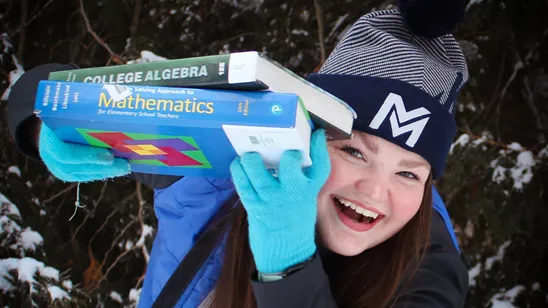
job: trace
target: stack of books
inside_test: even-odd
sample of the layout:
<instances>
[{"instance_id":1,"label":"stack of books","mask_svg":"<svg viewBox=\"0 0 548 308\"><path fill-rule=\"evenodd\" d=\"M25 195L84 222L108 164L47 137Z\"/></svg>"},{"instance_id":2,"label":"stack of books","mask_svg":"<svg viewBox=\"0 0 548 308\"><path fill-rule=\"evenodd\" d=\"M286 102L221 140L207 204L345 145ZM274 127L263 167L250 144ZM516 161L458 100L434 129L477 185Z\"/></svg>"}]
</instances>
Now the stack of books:
<instances>
[{"instance_id":1,"label":"stack of books","mask_svg":"<svg viewBox=\"0 0 548 308\"><path fill-rule=\"evenodd\" d=\"M64 141L110 148L115 155L129 160L133 172L190 176L229 177L229 163L238 155L252 151L261 153L268 169L275 169L283 152L288 149L301 150L304 154L303 167L311 166L309 150L311 130L323 127L331 139L346 139L351 137L351 130L356 113L341 100L317 87L257 51L230 54L53 72L49 74L49 79L40 82L35 102L35 114Z\"/></svg>"}]
</instances>

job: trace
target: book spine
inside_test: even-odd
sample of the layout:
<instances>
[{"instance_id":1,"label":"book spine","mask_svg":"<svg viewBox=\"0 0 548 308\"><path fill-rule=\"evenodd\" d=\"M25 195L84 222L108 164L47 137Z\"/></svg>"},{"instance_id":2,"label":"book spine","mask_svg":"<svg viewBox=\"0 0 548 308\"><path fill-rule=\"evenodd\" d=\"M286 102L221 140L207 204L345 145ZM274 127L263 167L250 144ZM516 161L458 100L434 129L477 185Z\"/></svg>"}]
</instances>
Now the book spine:
<instances>
[{"instance_id":1,"label":"book spine","mask_svg":"<svg viewBox=\"0 0 548 308\"><path fill-rule=\"evenodd\" d=\"M228 74L230 63L230 54L225 55L219 55L150 62L102 67L51 72L49 75L49 80L76 82L111 84L129 84L136 85L194 87L213 87L252 89L264 89L266 86L254 80L247 80L241 81L237 84L230 84Z\"/></svg>"},{"instance_id":2,"label":"book spine","mask_svg":"<svg viewBox=\"0 0 548 308\"><path fill-rule=\"evenodd\" d=\"M35 112L37 116L50 119L54 118L73 119L76 127L83 127L85 122L127 123L135 125L194 127L212 127L219 128L224 124L266 127L291 127L295 125L296 113L299 106L299 96L292 94L275 93L266 91L234 91L165 87L102 84L71 82L40 81L35 102Z\"/></svg>"}]
</instances>

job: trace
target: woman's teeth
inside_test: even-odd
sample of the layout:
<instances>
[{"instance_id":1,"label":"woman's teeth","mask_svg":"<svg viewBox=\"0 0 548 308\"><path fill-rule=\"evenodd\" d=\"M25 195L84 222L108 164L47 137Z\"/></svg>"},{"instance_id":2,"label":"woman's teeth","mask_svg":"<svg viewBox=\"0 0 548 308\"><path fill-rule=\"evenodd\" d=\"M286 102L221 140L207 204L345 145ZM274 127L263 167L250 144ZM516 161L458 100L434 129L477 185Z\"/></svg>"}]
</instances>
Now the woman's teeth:
<instances>
[{"instance_id":1,"label":"woman's teeth","mask_svg":"<svg viewBox=\"0 0 548 308\"><path fill-rule=\"evenodd\" d=\"M346 207L350 208L359 214L369 218L376 219L379 215L379 214L363 208L349 201L336 197L335 197L340 203Z\"/></svg>"}]
</instances>

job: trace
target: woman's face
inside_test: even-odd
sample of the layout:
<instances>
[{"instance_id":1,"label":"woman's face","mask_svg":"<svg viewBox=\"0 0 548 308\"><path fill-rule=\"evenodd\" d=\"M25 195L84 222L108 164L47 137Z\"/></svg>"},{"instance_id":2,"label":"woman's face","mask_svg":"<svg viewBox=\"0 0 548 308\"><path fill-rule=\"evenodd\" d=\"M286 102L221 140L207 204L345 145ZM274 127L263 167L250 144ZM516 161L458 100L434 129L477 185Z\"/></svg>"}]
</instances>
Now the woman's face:
<instances>
[{"instance_id":1,"label":"woman's face","mask_svg":"<svg viewBox=\"0 0 548 308\"><path fill-rule=\"evenodd\" d=\"M387 240L399 231L417 212L422 201L425 185L431 170L429 163L420 156L378 137L355 131L353 140L333 141L328 142L328 148L331 164L331 174L318 196L318 220L317 227L322 245L333 252L346 256L354 256Z\"/></svg>"}]
</instances>

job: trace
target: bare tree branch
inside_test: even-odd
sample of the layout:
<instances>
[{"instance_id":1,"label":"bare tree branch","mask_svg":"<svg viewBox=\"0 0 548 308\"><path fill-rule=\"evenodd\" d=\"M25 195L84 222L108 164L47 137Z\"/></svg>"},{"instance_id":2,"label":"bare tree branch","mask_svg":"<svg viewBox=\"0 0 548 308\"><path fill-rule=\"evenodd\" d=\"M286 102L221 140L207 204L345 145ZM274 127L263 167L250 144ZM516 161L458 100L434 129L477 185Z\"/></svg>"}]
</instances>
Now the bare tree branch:
<instances>
[{"instance_id":1,"label":"bare tree branch","mask_svg":"<svg viewBox=\"0 0 548 308\"><path fill-rule=\"evenodd\" d=\"M138 24L139 24L139 19L142 6L142 0L135 0L133 15L132 22L130 29L130 36L133 40L133 38L136 32Z\"/></svg>"},{"instance_id":2,"label":"bare tree branch","mask_svg":"<svg viewBox=\"0 0 548 308\"><path fill-rule=\"evenodd\" d=\"M134 0L134 4L132 20L130 27L130 35L126 45L124 53L130 52L130 53L134 51L135 49L135 36L139 24L139 20L142 8L142 0Z\"/></svg>"},{"instance_id":3,"label":"bare tree branch","mask_svg":"<svg viewBox=\"0 0 548 308\"><path fill-rule=\"evenodd\" d=\"M19 33L20 31L24 30L26 26L30 25L31 23L39 17L44 10L45 9L55 1L56 0L50 0L36 13L33 12L32 17L26 22L25 27L23 27L17 28L19 29L14 30L13 35L15 35Z\"/></svg>"},{"instance_id":4,"label":"bare tree branch","mask_svg":"<svg viewBox=\"0 0 548 308\"><path fill-rule=\"evenodd\" d=\"M49 198L43 201L43 203L44 205L51 202L52 201L60 196L73 189L78 185L75 183L73 183L61 191L57 193Z\"/></svg>"},{"instance_id":5,"label":"bare tree branch","mask_svg":"<svg viewBox=\"0 0 548 308\"><path fill-rule=\"evenodd\" d=\"M539 111L536 106L534 100L534 95L531 89L529 80L528 76L524 76L523 80L524 88L522 93L527 104L529 108L530 108L535 119L535 126L538 131L537 140L539 144L545 144L546 140L543 132L544 128L541 120Z\"/></svg>"},{"instance_id":6,"label":"bare tree branch","mask_svg":"<svg viewBox=\"0 0 548 308\"><path fill-rule=\"evenodd\" d=\"M22 65L23 63L22 55L23 55L24 48L26 37L26 29L28 10L28 1L26 0L21 0L21 7L20 28L21 30L19 36L19 45L17 53L17 58L19 63Z\"/></svg>"},{"instance_id":7,"label":"bare tree branch","mask_svg":"<svg viewBox=\"0 0 548 308\"><path fill-rule=\"evenodd\" d=\"M111 212L107 217L103 223L97 230L91 238L90 237L89 243L92 243L95 238L104 228L108 223L111 218L117 213L117 210L116 209L119 207L117 206L114 207L115 210ZM134 198L134 194L131 194L123 199L120 203L120 205L122 205Z\"/></svg>"},{"instance_id":8,"label":"bare tree branch","mask_svg":"<svg viewBox=\"0 0 548 308\"><path fill-rule=\"evenodd\" d=\"M141 236L144 237L146 231L145 230L145 226L143 216L142 214L143 210L143 205L146 203L143 198L142 193L142 186L140 182L136 182L136 193L139 204L138 213L138 220L141 227ZM150 256L148 251L146 247L143 242L142 249L143 255L147 264L149 260Z\"/></svg>"},{"instance_id":9,"label":"bare tree branch","mask_svg":"<svg viewBox=\"0 0 548 308\"><path fill-rule=\"evenodd\" d=\"M111 61L115 62L117 64L123 64L125 63L120 56L113 52L110 47L106 44L104 40L98 36L96 32L93 30L89 20L85 12L83 4L83 0L78 0L79 8L79 10L85 23L86 29L100 45L108 52L111 57Z\"/></svg>"},{"instance_id":10,"label":"bare tree branch","mask_svg":"<svg viewBox=\"0 0 548 308\"><path fill-rule=\"evenodd\" d=\"M105 255L105 256L99 267L99 270L104 268L106 262L110 254L121 238L125 233L135 222L134 219L128 223L116 238L112 242L111 246ZM134 247L126 250L119 255L117 257L113 263L109 266L107 270L91 290L90 293L94 292L97 287L99 287L102 282L107 278L108 274L113 267L126 255L136 247Z\"/></svg>"},{"instance_id":11,"label":"bare tree branch","mask_svg":"<svg viewBox=\"0 0 548 308\"><path fill-rule=\"evenodd\" d=\"M324 36L324 30L323 11L320 2L320 0L314 0L315 9L317 22L318 32L318 36L320 51L320 62L321 62L319 66L323 65L326 59L325 41Z\"/></svg>"}]
</instances>

